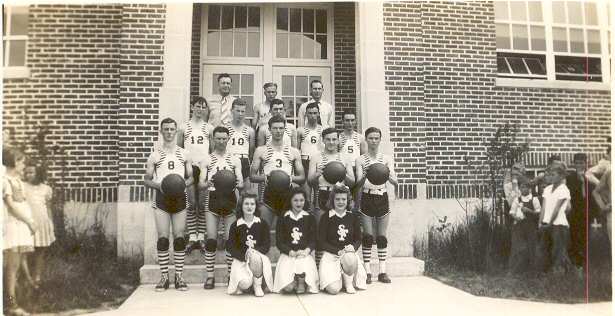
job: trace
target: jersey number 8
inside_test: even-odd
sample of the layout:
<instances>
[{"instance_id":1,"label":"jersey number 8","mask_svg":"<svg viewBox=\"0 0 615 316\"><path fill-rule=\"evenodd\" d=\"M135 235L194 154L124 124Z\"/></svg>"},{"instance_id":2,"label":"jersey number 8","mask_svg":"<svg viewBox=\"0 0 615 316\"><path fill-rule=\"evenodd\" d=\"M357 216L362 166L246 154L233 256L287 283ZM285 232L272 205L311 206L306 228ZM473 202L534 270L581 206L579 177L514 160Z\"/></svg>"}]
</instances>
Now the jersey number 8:
<instances>
[{"instance_id":1,"label":"jersey number 8","mask_svg":"<svg viewBox=\"0 0 615 316\"><path fill-rule=\"evenodd\" d=\"M174 161L169 161L168 164L168 168L169 170L173 170L174 168Z\"/></svg>"}]
</instances>

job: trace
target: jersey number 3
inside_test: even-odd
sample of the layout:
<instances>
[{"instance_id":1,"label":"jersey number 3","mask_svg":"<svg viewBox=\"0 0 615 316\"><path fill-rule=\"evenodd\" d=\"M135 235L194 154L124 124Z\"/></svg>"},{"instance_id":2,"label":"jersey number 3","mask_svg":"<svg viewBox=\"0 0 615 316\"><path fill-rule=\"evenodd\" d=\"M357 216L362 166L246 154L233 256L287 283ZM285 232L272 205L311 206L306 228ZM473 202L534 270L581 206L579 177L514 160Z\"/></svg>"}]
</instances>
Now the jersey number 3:
<instances>
[{"instance_id":1,"label":"jersey number 3","mask_svg":"<svg viewBox=\"0 0 615 316\"><path fill-rule=\"evenodd\" d=\"M276 162L276 166L277 168L281 168L282 166L282 159L277 159L275 160Z\"/></svg>"}]
</instances>

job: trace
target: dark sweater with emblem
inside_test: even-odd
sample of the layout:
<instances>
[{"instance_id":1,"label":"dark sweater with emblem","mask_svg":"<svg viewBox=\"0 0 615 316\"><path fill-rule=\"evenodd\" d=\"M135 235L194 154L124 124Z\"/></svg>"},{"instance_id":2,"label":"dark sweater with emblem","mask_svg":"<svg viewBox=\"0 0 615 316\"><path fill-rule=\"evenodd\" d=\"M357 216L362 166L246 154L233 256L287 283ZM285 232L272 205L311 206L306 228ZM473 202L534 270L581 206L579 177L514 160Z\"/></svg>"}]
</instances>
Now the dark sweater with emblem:
<instances>
[{"instance_id":1,"label":"dark sweater with emblem","mask_svg":"<svg viewBox=\"0 0 615 316\"><path fill-rule=\"evenodd\" d=\"M268 225L264 220L260 220L260 222L253 222L249 228L246 224L237 225L239 220L231 224L229 234L229 238L226 243L226 250L230 253L232 257L240 261L245 261L245 254L248 248L249 243L254 242L253 248L257 250L263 254L267 254L271 246L270 237L270 230Z\"/></svg>"},{"instance_id":2,"label":"dark sweater with emblem","mask_svg":"<svg viewBox=\"0 0 615 316\"><path fill-rule=\"evenodd\" d=\"M336 215L330 217L328 211L322 214L318 227L318 249L326 251L335 254L349 244L353 245L355 251L358 250L361 244L362 233L359 219L355 214L348 212L341 218Z\"/></svg>"},{"instance_id":3,"label":"dark sweater with emblem","mask_svg":"<svg viewBox=\"0 0 615 316\"><path fill-rule=\"evenodd\" d=\"M306 212L299 220L295 220L290 216L285 215L279 218L276 227L276 245L280 252L288 255L291 250L295 251L309 248L313 250L315 249L317 236L316 233L317 230L314 216Z\"/></svg>"}]
</instances>

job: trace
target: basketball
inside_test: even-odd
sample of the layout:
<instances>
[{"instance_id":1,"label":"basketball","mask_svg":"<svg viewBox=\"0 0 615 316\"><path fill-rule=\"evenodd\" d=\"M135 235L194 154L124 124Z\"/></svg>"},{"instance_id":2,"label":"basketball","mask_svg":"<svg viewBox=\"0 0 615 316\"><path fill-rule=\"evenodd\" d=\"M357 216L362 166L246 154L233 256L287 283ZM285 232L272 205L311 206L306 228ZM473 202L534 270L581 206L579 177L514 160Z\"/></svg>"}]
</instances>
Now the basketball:
<instances>
[{"instance_id":1,"label":"basketball","mask_svg":"<svg viewBox=\"0 0 615 316\"><path fill-rule=\"evenodd\" d=\"M213 176L212 181L216 190L223 192L231 192L235 189L236 183L236 176L231 170L225 169L220 170Z\"/></svg>"},{"instance_id":2,"label":"basketball","mask_svg":"<svg viewBox=\"0 0 615 316\"><path fill-rule=\"evenodd\" d=\"M162 179L161 185L161 189L163 193L167 196L172 197L179 197L183 195L185 191L186 187L185 181L181 175L175 174L169 174Z\"/></svg>"},{"instance_id":3,"label":"basketball","mask_svg":"<svg viewBox=\"0 0 615 316\"><path fill-rule=\"evenodd\" d=\"M387 182L389 178L389 168L385 165L381 163L375 163L370 165L367 171L366 176L370 183L377 185L381 185Z\"/></svg>"},{"instance_id":4,"label":"basketball","mask_svg":"<svg viewBox=\"0 0 615 316\"><path fill-rule=\"evenodd\" d=\"M340 258L340 262L342 269L343 272L347 275L354 275L356 272L358 267L358 263L357 256L351 253L344 253Z\"/></svg>"},{"instance_id":5,"label":"basketball","mask_svg":"<svg viewBox=\"0 0 615 316\"><path fill-rule=\"evenodd\" d=\"M323 170L323 176L326 181L331 184L334 184L338 182L342 182L345 178L346 174L346 170L345 165L338 161L332 161L325 166Z\"/></svg>"},{"instance_id":6,"label":"basketball","mask_svg":"<svg viewBox=\"0 0 615 316\"><path fill-rule=\"evenodd\" d=\"M290 176L285 173L284 171L280 170L274 170L270 172L268 179L268 184L272 191L281 191L288 190L290 186Z\"/></svg>"}]
</instances>

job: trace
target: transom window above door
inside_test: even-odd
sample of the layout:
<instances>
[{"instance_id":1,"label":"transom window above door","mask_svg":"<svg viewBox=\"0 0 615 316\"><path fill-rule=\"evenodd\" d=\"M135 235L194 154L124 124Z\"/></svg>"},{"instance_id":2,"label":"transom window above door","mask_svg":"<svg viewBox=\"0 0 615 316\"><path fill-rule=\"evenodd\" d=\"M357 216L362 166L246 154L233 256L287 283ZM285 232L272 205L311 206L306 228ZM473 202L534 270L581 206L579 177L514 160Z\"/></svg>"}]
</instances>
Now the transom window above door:
<instances>
[{"instance_id":1,"label":"transom window above door","mask_svg":"<svg viewBox=\"0 0 615 316\"><path fill-rule=\"evenodd\" d=\"M219 5L210 5L207 16L208 27L207 36L207 56L236 57L260 57L261 45L261 14L259 6L241 6Z\"/></svg>"}]
</instances>

